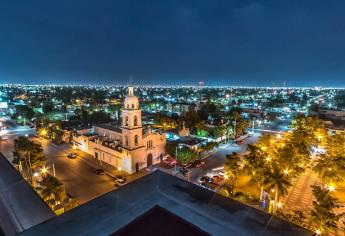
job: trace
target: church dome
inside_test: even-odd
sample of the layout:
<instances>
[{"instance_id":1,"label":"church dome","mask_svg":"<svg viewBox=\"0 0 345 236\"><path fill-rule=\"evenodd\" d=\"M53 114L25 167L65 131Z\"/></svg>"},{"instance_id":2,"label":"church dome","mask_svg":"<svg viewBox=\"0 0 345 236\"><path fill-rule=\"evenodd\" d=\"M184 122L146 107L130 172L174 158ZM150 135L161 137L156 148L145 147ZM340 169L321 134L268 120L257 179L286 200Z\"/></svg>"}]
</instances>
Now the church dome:
<instances>
[{"instance_id":1,"label":"church dome","mask_svg":"<svg viewBox=\"0 0 345 236\"><path fill-rule=\"evenodd\" d=\"M128 87L128 94L125 99L124 104L124 109L139 109L139 103L138 99L134 94L134 90L132 86Z\"/></svg>"}]
</instances>

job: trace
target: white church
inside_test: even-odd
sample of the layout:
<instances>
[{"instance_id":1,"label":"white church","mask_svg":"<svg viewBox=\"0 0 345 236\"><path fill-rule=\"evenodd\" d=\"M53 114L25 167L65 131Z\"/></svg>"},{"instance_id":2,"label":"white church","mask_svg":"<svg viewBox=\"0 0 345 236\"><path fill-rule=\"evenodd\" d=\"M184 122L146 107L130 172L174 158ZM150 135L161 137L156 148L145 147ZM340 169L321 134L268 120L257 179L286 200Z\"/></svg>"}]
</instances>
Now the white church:
<instances>
[{"instance_id":1,"label":"white church","mask_svg":"<svg viewBox=\"0 0 345 236\"><path fill-rule=\"evenodd\" d=\"M153 164L159 163L162 159L165 153L166 138L165 133L158 131L153 131L148 127L144 128L142 124L141 111L138 99L134 94L134 89L131 85L128 89L128 94L125 99L121 115L122 125L118 127L111 124L94 125L92 134L86 133L74 136L73 141L74 145L79 149L92 155L96 158L128 173L134 173Z\"/></svg>"}]
</instances>

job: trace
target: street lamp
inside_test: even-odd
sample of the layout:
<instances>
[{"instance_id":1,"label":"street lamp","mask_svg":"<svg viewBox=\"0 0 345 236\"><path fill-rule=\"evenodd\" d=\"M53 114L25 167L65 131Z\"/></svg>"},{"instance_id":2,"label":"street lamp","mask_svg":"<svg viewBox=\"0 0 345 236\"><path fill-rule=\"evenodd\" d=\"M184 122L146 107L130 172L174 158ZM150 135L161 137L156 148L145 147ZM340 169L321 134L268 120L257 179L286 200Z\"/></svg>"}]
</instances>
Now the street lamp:
<instances>
[{"instance_id":1,"label":"street lamp","mask_svg":"<svg viewBox=\"0 0 345 236\"><path fill-rule=\"evenodd\" d=\"M327 189L331 192L333 192L335 189L335 184L334 183L330 183L326 185Z\"/></svg>"},{"instance_id":2,"label":"street lamp","mask_svg":"<svg viewBox=\"0 0 345 236\"><path fill-rule=\"evenodd\" d=\"M45 174L49 171L48 170L44 165L41 170L42 175L43 174Z\"/></svg>"}]
</instances>

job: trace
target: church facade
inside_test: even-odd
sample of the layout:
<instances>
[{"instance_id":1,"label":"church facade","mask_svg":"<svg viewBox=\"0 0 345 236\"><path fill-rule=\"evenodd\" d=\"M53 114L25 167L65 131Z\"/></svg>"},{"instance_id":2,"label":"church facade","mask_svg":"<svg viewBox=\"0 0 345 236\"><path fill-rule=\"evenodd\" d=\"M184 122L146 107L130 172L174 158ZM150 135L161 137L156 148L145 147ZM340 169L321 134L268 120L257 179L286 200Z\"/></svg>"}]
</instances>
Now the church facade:
<instances>
[{"instance_id":1,"label":"church facade","mask_svg":"<svg viewBox=\"0 0 345 236\"><path fill-rule=\"evenodd\" d=\"M165 133L158 131L154 131L147 127L142 126L141 111L138 99L134 94L134 89L131 85L128 89L128 93L125 99L121 115L122 123L120 127L109 124L97 125L93 127L94 134L90 135L78 135L73 138L74 144L81 150L90 154L96 158L128 173L134 173L144 168L158 163L162 160L165 153L166 138Z\"/></svg>"}]
</instances>

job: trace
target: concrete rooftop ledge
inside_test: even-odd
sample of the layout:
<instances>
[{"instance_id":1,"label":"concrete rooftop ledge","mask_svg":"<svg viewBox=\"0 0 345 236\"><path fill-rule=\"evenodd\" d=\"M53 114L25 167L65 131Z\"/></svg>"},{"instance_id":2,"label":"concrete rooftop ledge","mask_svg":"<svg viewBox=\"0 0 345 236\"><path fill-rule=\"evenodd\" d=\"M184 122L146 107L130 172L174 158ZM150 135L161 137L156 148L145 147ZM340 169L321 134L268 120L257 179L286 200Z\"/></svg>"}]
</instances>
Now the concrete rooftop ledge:
<instances>
[{"instance_id":1,"label":"concrete rooftop ledge","mask_svg":"<svg viewBox=\"0 0 345 236\"><path fill-rule=\"evenodd\" d=\"M238 236L245 235L265 235L305 236L314 234L310 231L238 202L224 197L205 189L167 174L160 171L156 171L148 175L93 200L72 210L38 225L21 233L26 236L33 235L100 235L110 235L115 233L126 226L138 217L144 214L156 206L163 208L211 235L234 235Z\"/></svg>"},{"instance_id":2,"label":"concrete rooftop ledge","mask_svg":"<svg viewBox=\"0 0 345 236\"><path fill-rule=\"evenodd\" d=\"M40 223L54 217L55 215L49 207L32 188L22 177L7 159L0 152L0 236L1 232L6 235L14 235Z\"/></svg>"}]
</instances>

